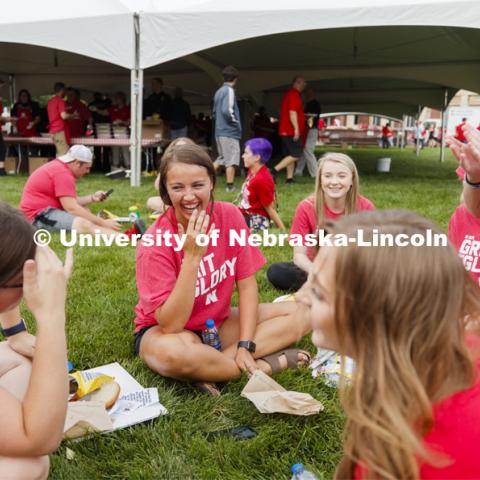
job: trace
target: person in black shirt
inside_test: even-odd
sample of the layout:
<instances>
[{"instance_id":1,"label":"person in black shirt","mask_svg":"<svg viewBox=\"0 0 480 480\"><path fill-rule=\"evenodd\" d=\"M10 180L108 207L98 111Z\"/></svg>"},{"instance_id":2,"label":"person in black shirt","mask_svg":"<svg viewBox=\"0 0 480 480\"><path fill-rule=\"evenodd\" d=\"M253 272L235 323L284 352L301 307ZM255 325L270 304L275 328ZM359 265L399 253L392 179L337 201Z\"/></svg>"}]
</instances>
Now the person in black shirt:
<instances>
[{"instance_id":1,"label":"person in black shirt","mask_svg":"<svg viewBox=\"0 0 480 480\"><path fill-rule=\"evenodd\" d=\"M314 153L315 148L318 138L318 126L321 110L320 104L316 98L316 92L310 88L306 90L305 95L306 100L305 109L306 126L307 135L302 158L298 161L295 174L301 176L306 164L310 176L314 178L316 176L317 166L317 160Z\"/></svg>"},{"instance_id":2,"label":"person in black shirt","mask_svg":"<svg viewBox=\"0 0 480 480\"><path fill-rule=\"evenodd\" d=\"M175 96L172 102L171 119L170 118L171 138L173 140L182 137L187 137L188 126L190 122L191 112L190 105L183 98L183 92L181 88L177 87L175 90Z\"/></svg>"},{"instance_id":3,"label":"person in black shirt","mask_svg":"<svg viewBox=\"0 0 480 480\"><path fill-rule=\"evenodd\" d=\"M170 96L163 91L163 82L161 78L154 78L152 81L152 89L153 91L150 96L146 99L144 107L144 117L150 117L156 114L164 121L169 122L171 118L172 108L172 100Z\"/></svg>"}]
</instances>

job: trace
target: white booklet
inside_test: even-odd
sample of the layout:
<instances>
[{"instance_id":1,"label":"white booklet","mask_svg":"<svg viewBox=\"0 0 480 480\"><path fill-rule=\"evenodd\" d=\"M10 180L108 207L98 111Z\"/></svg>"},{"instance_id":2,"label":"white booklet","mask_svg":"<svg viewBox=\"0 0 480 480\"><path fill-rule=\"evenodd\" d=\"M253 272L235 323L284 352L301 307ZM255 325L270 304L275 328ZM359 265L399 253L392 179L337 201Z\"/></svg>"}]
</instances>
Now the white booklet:
<instances>
[{"instance_id":1,"label":"white booklet","mask_svg":"<svg viewBox=\"0 0 480 480\"><path fill-rule=\"evenodd\" d=\"M102 373L114 377L121 389L119 398L113 407L110 409L109 414L113 423L113 431L124 428L156 418L161 415L169 414L167 410L159 401L158 392L157 388L145 388L140 384L117 362L97 367L86 371Z\"/></svg>"}]
</instances>

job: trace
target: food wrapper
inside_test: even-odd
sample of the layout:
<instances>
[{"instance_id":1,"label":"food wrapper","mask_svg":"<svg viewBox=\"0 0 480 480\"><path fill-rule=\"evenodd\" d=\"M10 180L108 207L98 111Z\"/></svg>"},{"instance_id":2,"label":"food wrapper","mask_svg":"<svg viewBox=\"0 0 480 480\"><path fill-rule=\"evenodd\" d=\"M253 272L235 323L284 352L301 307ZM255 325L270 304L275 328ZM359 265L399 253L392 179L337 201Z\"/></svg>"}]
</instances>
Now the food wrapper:
<instances>
[{"instance_id":1,"label":"food wrapper","mask_svg":"<svg viewBox=\"0 0 480 480\"><path fill-rule=\"evenodd\" d=\"M83 371L78 371L70 374L73 378L74 377L78 384L78 388L76 394L76 398L81 398L90 393L100 388L103 384L114 381L114 377L109 376L99 373L95 372Z\"/></svg>"},{"instance_id":2,"label":"food wrapper","mask_svg":"<svg viewBox=\"0 0 480 480\"><path fill-rule=\"evenodd\" d=\"M64 439L71 439L81 437L90 433L108 431L113 429L113 424L106 410L103 402L99 401L91 401L87 402L68 402L67 413L64 428Z\"/></svg>"},{"instance_id":3,"label":"food wrapper","mask_svg":"<svg viewBox=\"0 0 480 480\"><path fill-rule=\"evenodd\" d=\"M309 394L292 391L288 391L266 374L260 370L256 370L242 391L241 396L250 400L261 413L284 413L304 416L316 414L324 409L323 405Z\"/></svg>"}]
</instances>

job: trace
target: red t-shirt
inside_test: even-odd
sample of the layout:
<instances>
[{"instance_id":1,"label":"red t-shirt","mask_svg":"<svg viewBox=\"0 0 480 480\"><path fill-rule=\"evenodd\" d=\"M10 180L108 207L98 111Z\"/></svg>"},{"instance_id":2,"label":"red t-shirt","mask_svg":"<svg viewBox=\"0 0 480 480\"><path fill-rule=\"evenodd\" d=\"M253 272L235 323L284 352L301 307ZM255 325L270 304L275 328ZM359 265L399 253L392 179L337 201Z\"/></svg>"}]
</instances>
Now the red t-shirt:
<instances>
[{"instance_id":1,"label":"red t-shirt","mask_svg":"<svg viewBox=\"0 0 480 480\"><path fill-rule=\"evenodd\" d=\"M449 464L444 467L435 467L429 464L420 465L419 479L480 479L480 464L478 456L480 441L480 358L478 354L480 347L480 337L471 334L467 338L467 343L471 349L476 359L475 364L477 374L474 385L467 389L453 394L433 406L434 424L432 430L424 436L424 443L431 451L443 454L441 458L449 460ZM362 469L358 464L353 478L360 480L362 476Z\"/></svg>"},{"instance_id":2,"label":"red t-shirt","mask_svg":"<svg viewBox=\"0 0 480 480\"><path fill-rule=\"evenodd\" d=\"M84 136L86 132L86 128L89 120L91 116L91 113L87 106L81 101L77 101L71 104L69 103L66 104L66 112L70 114L77 112L80 118L70 119L69 118L66 122L69 138L80 138Z\"/></svg>"},{"instance_id":3,"label":"red t-shirt","mask_svg":"<svg viewBox=\"0 0 480 480\"><path fill-rule=\"evenodd\" d=\"M382 129L382 136L385 137L392 137L393 135L393 133L390 127L384 126Z\"/></svg>"},{"instance_id":4,"label":"red t-shirt","mask_svg":"<svg viewBox=\"0 0 480 480\"><path fill-rule=\"evenodd\" d=\"M310 196L299 203L296 209L292 223L290 235L297 234L304 235L316 233L317 229L317 221L315 207L315 196ZM357 212L368 210L375 210L374 204L369 200L363 196L359 195L357 199ZM324 204L324 214L327 219L334 220L344 215L344 213L336 213L332 211ZM318 247L307 247L307 255L310 260L313 260L318 251Z\"/></svg>"},{"instance_id":5,"label":"red t-shirt","mask_svg":"<svg viewBox=\"0 0 480 480\"><path fill-rule=\"evenodd\" d=\"M456 126L456 133L455 138L460 141L463 142L467 142L467 140L464 134L463 130L463 126L467 123L463 122L462 123Z\"/></svg>"},{"instance_id":6,"label":"red t-shirt","mask_svg":"<svg viewBox=\"0 0 480 480\"><path fill-rule=\"evenodd\" d=\"M66 105L64 100L55 94L47 103L47 109L49 121L48 129L51 134L57 133L65 130L65 125L64 121L61 117L61 113L66 111Z\"/></svg>"},{"instance_id":7,"label":"red t-shirt","mask_svg":"<svg viewBox=\"0 0 480 480\"><path fill-rule=\"evenodd\" d=\"M202 330L207 319L214 319L217 326L230 316L230 304L235 282L250 277L267 262L258 247L229 245L229 230L244 231L248 237L249 230L241 214L235 205L225 202L215 202L212 221L221 233L216 246L210 244L201 262L198 273L193 310L184 328L190 330ZM183 251L175 251L173 246L147 246L140 244L137 249L136 276L139 300L136 308L135 329L136 333L144 327L157 324L154 313L168 298L174 288L179 275L184 255ZM155 236L167 232L178 234L177 222L174 210L171 206L145 233Z\"/></svg>"},{"instance_id":8,"label":"red t-shirt","mask_svg":"<svg viewBox=\"0 0 480 480\"><path fill-rule=\"evenodd\" d=\"M107 109L111 118L112 123L116 121L117 120L119 120L123 122L129 122L130 120L130 110L129 106L125 105L121 107L120 107L113 105Z\"/></svg>"},{"instance_id":9,"label":"red t-shirt","mask_svg":"<svg viewBox=\"0 0 480 480\"><path fill-rule=\"evenodd\" d=\"M34 118L34 112L31 104L22 105L20 102L14 105L12 113L17 119L16 126L18 132L21 136L26 137L38 136L36 125L32 125L32 128L28 128L29 124L33 122Z\"/></svg>"},{"instance_id":10,"label":"red t-shirt","mask_svg":"<svg viewBox=\"0 0 480 480\"><path fill-rule=\"evenodd\" d=\"M42 166L33 172L26 182L19 207L29 221L33 220L37 214L49 207L57 208L63 210L63 208L59 200L60 197L77 197L76 191L75 178L68 165L57 159L55 159Z\"/></svg>"},{"instance_id":11,"label":"red t-shirt","mask_svg":"<svg viewBox=\"0 0 480 480\"><path fill-rule=\"evenodd\" d=\"M465 205L461 204L455 211L449 222L448 231L448 235L450 240L457 250L460 257L463 261L465 267L475 281L480 285L480 219L475 217L470 213Z\"/></svg>"},{"instance_id":12,"label":"red t-shirt","mask_svg":"<svg viewBox=\"0 0 480 480\"><path fill-rule=\"evenodd\" d=\"M294 128L290 118L290 111L295 111L297 114L297 120L301 138L304 133L305 127L305 119L302 100L299 91L292 87L285 94L282 99L280 112L279 131L280 136L294 136Z\"/></svg>"},{"instance_id":13,"label":"red t-shirt","mask_svg":"<svg viewBox=\"0 0 480 480\"><path fill-rule=\"evenodd\" d=\"M239 207L242 213L246 215L258 214L270 218L264 207L273 203L275 199L275 186L274 181L268 169L264 164L255 175L249 172L241 190L241 198Z\"/></svg>"}]
</instances>

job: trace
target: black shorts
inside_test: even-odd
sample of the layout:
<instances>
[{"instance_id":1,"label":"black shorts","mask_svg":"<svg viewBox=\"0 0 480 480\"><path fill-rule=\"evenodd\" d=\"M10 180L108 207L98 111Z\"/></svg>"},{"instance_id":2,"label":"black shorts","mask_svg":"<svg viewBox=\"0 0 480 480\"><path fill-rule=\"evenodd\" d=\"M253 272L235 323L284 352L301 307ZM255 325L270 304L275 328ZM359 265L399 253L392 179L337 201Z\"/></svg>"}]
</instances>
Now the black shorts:
<instances>
[{"instance_id":1,"label":"black shorts","mask_svg":"<svg viewBox=\"0 0 480 480\"><path fill-rule=\"evenodd\" d=\"M134 333L133 349L136 356L139 356L140 346L140 344L144 334L151 328L155 326L156 325L149 325L151 326L144 327L140 330L139 331ZM200 339L202 338L201 331L197 330L191 331L196 334Z\"/></svg>"},{"instance_id":2,"label":"black shorts","mask_svg":"<svg viewBox=\"0 0 480 480\"><path fill-rule=\"evenodd\" d=\"M284 156L290 156L298 158L302 157L303 153L303 148L302 143L300 139L294 140L293 136L281 136L282 148L282 152Z\"/></svg>"}]
</instances>

